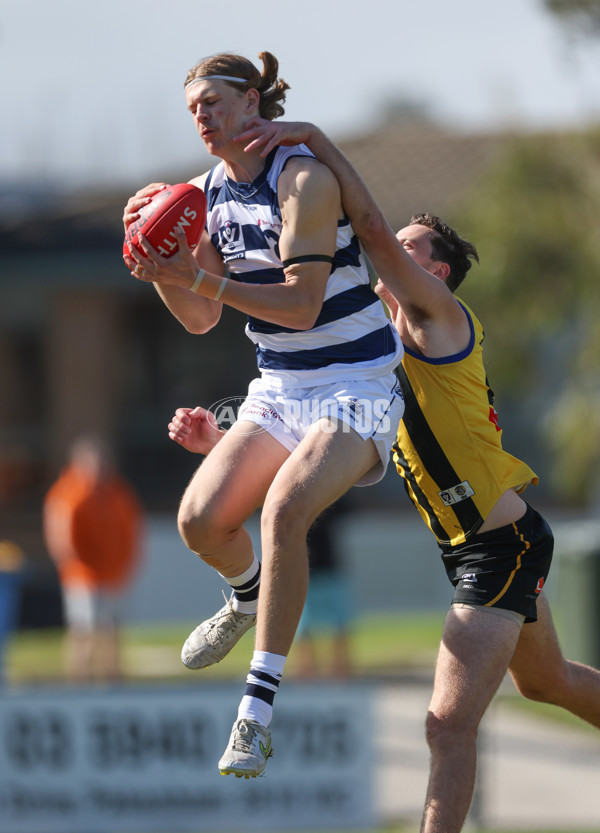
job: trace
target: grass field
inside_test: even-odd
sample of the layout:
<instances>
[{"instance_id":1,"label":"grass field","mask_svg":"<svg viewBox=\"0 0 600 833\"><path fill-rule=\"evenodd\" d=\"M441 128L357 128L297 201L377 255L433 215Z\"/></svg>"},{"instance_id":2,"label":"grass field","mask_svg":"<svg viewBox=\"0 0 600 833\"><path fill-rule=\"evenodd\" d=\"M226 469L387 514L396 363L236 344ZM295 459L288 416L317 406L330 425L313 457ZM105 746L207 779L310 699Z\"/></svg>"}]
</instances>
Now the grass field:
<instances>
[{"instance_id":1,"label":"grass field","mask_svg":"<svg viewBox=\"0 0 600 833\"><path fill-rule=\"evenodd\" d=\"M443 614L424 614L371 616L357 621L352 633L351 648L355 676L359 678L380 678L391 679L413 673L432 675L443 624ZM180 660L180 648L185 638L197 623L189 622L178 625L123 628L122 651L126 682L193 682L198 678L184 667ZM10 641L6 656L6 679L9 684L35 684L64 682L63 635L62 630L33 630L18 632ZM202 671L203 679L210 681L240 680L245 678L252 651L252 632L244 637L224 662ZM561 723L585 732L598 731L563 710L526 700L515 694L501 695L512 707L525 711L533 717ZM298 670L293 647L286 668L286 678L293 678ZM327 660L328 639L321 635L316 642L317 654Z\"/></svg>"},{"instance_id":2,"label":"grass field","mask_svg":"<svg viewBox=\"0 0 600 833\"><path fill-rule=\"evenodd\" d=\"M357 621L352 633L351 648L355 677L391 679L412 673L432 674L443 624L443 613L371 616ZM122 651L126 682L193 682L197 679L180 662L180 648L187 635L197 623L185 622L178 625L123 628ZM18 632L11 638L6 655L6 679L9 684L36 684L64 682L63 635L62 630L32 630ZM224 662L202 671L203 679L215 681L245 679L252 650L252 631L240 641ZM566 724L583 731L597 731L563 710L529 701L516 695L501 695L515 707L525 711L533 716ZM286 668L286 678L293 678L297 672L296 656L293 647ZM319 636L316 642L317 654L327 660L328 638Z\"/></svg>"},{"instance_id":3,"label":"grass field","mask_svg":"<svg viewBox=\"0 0 600 833\"><path fill-rule=\"evenodd\" d=\"M373 616L356 621L351 640L351 650L355 677L394 679L413 673L432 675L443 624L443 614L422 613L403 616L389 615ZM198 678L184 667L179 656L182 643L197 623L185 622L179 625L136 627L123 628L122 647L125 682L193 682ZM11 638L6 655L6 680L9 685L47 684L64 682L63 643L63 630L32 630L18 632ZM243 637L224 662L202 670L203 679L209 681L244 680L252 652L252 631ZM538 718L558 722L584 732L598 731L562 709L526 700L516 694L498 694L513 707ZM329 644L326 637L321 636L316 639L317 655L326 661ZM286 668L286 679L292 679L298 671L293 647Z\"/></svg>"},{"instance_id":4,"label":"grass field","mask_svg":"<svg viewBox=\"0 0 600 833\"><path fill-rule=\"evenodd\" d=\"M356 676L391 675L416 669L432 669L444 619L439 615L424 614L407 617L387 616L372 617L358 622L352 632L351 648ZM182 664L179 656L182 643L196 624L189 622L178 625L125 628L122 635L122 651L126 680L190 680L190 673ZM10 683L53 682L63 680L63 634L61 630L20 631L11 639L6 660L7 679ZM246 674L251 653L253 635L249 632L232 651L225 662L202 671L206 679L238 679ZM297 667L293 648L286 669L286 676L293 676ZM317 639L317 652L325 657L327 639L323 636Z\"/></svg>"},{"instance_id":5,"label":"grass field","mask_svg":"<svg viewBox=\"0 0 600 833\"><path fill-rule=\"evenodd\" d=\"M371 616L357 621L352 633L351 648L355 676L359 678L380 678L391 679L413 673L432 674L443 624L443 614L425 614ZM197 678L180 662L180 648L187 635L197 623L187 622L179 625L134 627L124 627L122 635L122 654L126 682L194 682ZM31 630L18 632L9 641L5 670L7 683L19 685L64 682L63 643L63 630ZM203 679L215 681L245 679L252 650L253 635L251 631L238 644L224 662L202 671ZM511 705L536 717L566 724L582 731L597 731L563 710L526 700L516 695L502 695ZM329 644L325 635L316 639L316 652L326 661ZM286 678L293 678L297 672L296 656L293 647L286 668Z\"/></svg>"}]
</instances>

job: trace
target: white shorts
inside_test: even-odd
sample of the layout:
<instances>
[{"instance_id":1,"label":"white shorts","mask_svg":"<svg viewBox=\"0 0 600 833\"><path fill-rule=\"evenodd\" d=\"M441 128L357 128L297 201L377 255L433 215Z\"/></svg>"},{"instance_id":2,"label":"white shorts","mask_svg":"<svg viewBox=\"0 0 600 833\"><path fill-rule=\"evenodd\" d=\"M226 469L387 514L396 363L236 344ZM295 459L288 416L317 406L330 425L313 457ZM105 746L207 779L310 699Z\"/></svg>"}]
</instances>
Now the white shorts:
<instances>
[{"instance_id":1,"label":"white shorts","mask_svg":"<svg viewBox=\"0 0 600 833\"><path fill-rule=\"evenodd\" d=\"M66 587L63 591L64 616L68 626L81 631L91 632L99 628L116 627L119 623L122 605L122 592L94 588L90 588L84 585Z\"/></svg>"},{"instance_id":2,"label":"white shorts","mask_svg":"<svg viewBox=\"0 0 600 833\"><path fill-rule=\"evenodd\" d=\"M292 453L316 421L324 417L334 418L342 423L342 430L347 431L353 430L365 440L373 439L381 461L354 485L365 486L378 482L385 474L389 461L391 450L404 409L404 403L397 377L393 372L383 376L366 380L339 381L334 384L303 388L272 388L266 379L258 378L250 383L247 397L239 409L236 421L250 421L260 426Z\"/></svg>"}]
</instances>

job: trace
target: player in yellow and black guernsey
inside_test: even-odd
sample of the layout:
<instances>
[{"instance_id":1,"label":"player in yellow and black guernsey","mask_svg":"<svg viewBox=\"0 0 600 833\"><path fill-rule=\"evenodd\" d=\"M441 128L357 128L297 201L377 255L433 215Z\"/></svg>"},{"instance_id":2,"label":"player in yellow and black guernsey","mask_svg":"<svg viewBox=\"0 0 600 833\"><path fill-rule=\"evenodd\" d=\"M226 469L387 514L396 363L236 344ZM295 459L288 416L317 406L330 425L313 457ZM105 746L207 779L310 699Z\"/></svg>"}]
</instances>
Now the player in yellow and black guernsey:
<instances>
[{"instance_id":1,"label":"player in yellow and black guernsey","mask_svg":"<svg viewBox=\"0 0 600 833\"><path fill-rule=\"evenodd\" d=\"M435 216L415 215L407 226L395 236L362 180L338 149L313 124L258 123L240 139L262 145L265 153L275 145L302 141L339 178L344 208L380 279L376 290L387 304L405 349L400 376L406 403L396 448L396 464L419 511L438 539L447 573L455 588L452 607L447 614L435 671L434 686L425 726L431 752L430 772L421 833L457 833L461 830L471 801L475 777L478 725L508 668L518 689L527 697L561 706L600 728L600 671L563 658L547 602L542 591L552 559L553 535L546 521L519 496L525 487L538 479L528 466L505 452L482 360L483 331L474 314L453 295L477 257L476 248Z\"/></svg>"},{"instance_id":2,"label":"player in yellow and black guernsey","mask_svg":"<svg viewBox=\"0 0 600 833\"><path fill-rule=\"evenodd\" d=\"M478 256L475 247L434 215L414 215L396 239L420 271L404 260L413 276L423 278L433 306L421 305L423 295L408 296L380 280L376 290L388 306L404 344L404 359L398 371L406 408L394 449L394 460L410 497L438 541L448 577L455 588L452 607L447 616L436 668L433 695L427 717L427 734L431 752L430 776L421 830L427 833L461 829L472 797L476 757L476 735L479 722L508 668L519 691L534 699L559 704L600 728L600 675L596 669L571 663L562 656L545 596L541 592L552 561L553 535L545 519L520 497L526 487L539 481L529 466L502 448L502 433L483 362L483 327L472 311L453 294ZM433 275L436 285L424 273Z\"/></svg>"},{"instance_id":3,"label":"player in yellow and black guernsey","mask_svg":"<svg viewBox=\"0 0 600 833\"><path fill-rule=\"evenodd\" d=\"M502 449L502 434L482 359L484 334L480 322L463 302L459 301L469 325L468 342L465 349L447 357L429 358L405 345L405 358L398 372L405 400L405 415L400 425L393 455L398 471L404 479L408 494L441 545L460 545L480 529L501 495L509 489L521 493L529 483L538 483L538 478L527 464Z\"/></svg>"},{"instance_id":4,"label":"player in yellow and black guernsey","mask_svg":"<svg viewBox=\"0 0 600 833\"><path fill-rule=\"evenodd\" d=\"M438 541L449 578L455 588L454 603L485 607L518 622L537 620L537 602L552 560L553 536L546 522L517 496L528 486L539 481L528 465L502 449L502 433L483 362L483 327L470 309L459 298L452 299L465 320L459 322L454 340L442 331L441 348L421 319L413 339L402 308L380 280L377 291L389 306L397 327L405 339L405 359L398 371L405 402L405 415L399 426L393 457L399 474L403 477L407 493ZM398 234L404 248L423 268L443 260L442 274L455 285L461 282L477 255L476 249L438 218L419 214ZM523 535L528 539L527 558L523 560Z\"/></svg>"}]
</instances>

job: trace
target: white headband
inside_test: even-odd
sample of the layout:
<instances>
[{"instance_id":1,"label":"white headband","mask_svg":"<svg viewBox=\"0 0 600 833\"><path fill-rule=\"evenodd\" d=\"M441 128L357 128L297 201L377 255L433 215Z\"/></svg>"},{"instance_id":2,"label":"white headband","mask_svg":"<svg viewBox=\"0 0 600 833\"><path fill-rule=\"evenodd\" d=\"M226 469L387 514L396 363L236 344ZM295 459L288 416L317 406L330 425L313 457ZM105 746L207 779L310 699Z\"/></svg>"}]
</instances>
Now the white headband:
<instances>
[{"instance_id":1,"label":"white headband","mask_svg":"<svg viewBox=\"0 0 600 833\"><path fill-rule=\"evenodd\" d=\"M220 80L239 83L246 83L250 79L246 79L224 75L210 75L208 76L202 76L195 78L188 83L185 88L186 89L192 85L205 80Z\"/></svg>"}]
</instances>

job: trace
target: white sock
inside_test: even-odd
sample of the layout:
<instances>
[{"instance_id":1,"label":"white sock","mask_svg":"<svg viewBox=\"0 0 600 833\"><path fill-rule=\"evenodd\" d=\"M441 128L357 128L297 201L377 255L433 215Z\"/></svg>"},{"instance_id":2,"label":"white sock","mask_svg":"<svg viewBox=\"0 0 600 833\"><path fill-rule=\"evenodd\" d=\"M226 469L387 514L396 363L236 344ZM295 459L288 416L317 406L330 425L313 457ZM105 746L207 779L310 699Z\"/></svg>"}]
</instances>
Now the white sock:
<instances>
[{"instance_id":1,"label":"white sock","mask_svg":"<svg viewBox=\"0 0 600 833\"><path fill-rule=\"evenodd\" d=\"M227 582L234 592L232 603L233 609L238 612L246 614L256 614L257 610L258 594L260 583L261 564L254 553L253 562L250 567L241 574L234 577L228 577L220 574L223 579Z\"/></svg>"},{"instance_id":2,"label":"white sock","mask_svg":"<svg viewBox=\"0 0 600 833\"><path fill-rule=\"evenodd\" d=\"M238 719L243 718L252 719L264 726L269 726L272 718L274 696L278 689L287 657L286 656L260 651L254 651L250 669L247 679L246 691L240 703L238 711Z\"/></svg>"}]
</instances>

